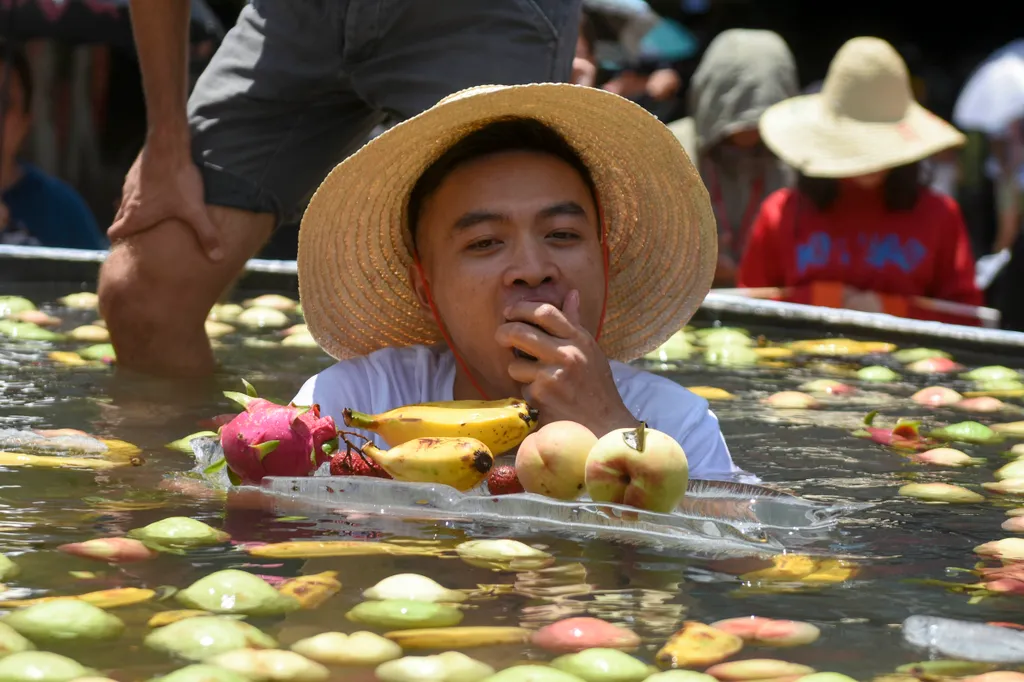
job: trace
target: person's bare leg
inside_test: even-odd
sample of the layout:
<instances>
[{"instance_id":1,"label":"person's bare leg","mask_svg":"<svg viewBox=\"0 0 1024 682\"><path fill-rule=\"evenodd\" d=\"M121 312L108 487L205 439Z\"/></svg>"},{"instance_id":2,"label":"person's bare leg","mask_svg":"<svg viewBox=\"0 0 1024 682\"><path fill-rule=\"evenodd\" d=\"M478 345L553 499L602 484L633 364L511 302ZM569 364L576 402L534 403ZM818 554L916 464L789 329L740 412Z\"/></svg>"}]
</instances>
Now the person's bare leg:
<instances>
[{"instance_id":1,"label":"person's bare leg","mask_svg":"<svg viewBox=\"0 0 1024 682\"><path fill-rule=\"evenodd\" d=\"M211 307L234 281L245 264L269 237L274 225L274 215L210 205L209 215L219 231L225 258L215 264L202 252L191 229L177 221L168 221L114 245L100 272L99 284L100 312L107 324L120 367L160 376L183 378L194 378L211 374L216 363L203 325Z\"/></svg>"}]
</instances>

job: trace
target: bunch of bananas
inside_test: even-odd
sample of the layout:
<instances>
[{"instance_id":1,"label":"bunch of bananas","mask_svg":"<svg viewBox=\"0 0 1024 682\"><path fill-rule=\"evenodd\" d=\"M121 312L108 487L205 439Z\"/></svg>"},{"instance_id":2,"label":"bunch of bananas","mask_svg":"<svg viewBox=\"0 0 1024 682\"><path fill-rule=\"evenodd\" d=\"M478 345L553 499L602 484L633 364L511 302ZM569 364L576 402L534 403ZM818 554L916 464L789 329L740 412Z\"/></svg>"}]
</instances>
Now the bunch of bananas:
<instances>
[{"instance_id":1,"label":"bunch of bananas","mask_svg":"<svg viewBox=\"0 0 1024 682\"><path fill-rule=\"evenodd\" d=\"M360 448L362 453L373 460L396 480L446 484L463 491L473 488L485 478L493 465L495 455L506 452L518 446L527 435L537 427L538 414L521 399L511 398L494 401L454 401L413 404L375 415L364 414L350 409L343 410L345 426L373 431L392 448L385 450L370 441Z\"/></svg>"}]
</instances>

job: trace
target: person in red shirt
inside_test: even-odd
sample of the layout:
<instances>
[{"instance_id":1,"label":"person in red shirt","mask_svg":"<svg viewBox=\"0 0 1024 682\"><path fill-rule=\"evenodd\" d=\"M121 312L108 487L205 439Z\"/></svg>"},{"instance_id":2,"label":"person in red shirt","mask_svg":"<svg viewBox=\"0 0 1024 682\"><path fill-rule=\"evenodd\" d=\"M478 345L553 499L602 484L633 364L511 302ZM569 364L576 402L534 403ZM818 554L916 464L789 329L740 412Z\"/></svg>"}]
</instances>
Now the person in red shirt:
<instances>
[{"instance_id":1,"label":"person in red shirt","mask_svg":"<svg viewBox=\"0 0 1024 682\"><path fill-rule=\"evenodd\" d=\"M980 306L984 300L975 283L974 260L962 215L956 201L927 189L917 164L935 153L964 144L965 136L914 101L907 66L893 47L882 39L863 37L850 40L836 53L820 93L792 98L769 108L759 121L762 138L770 149L799 172L797 186L776 191L763 202L739 268L737 285L743 288L782 287L785 300L969 324L970 319L919 304L918 296Z\"/></svg>"}]
</instances>

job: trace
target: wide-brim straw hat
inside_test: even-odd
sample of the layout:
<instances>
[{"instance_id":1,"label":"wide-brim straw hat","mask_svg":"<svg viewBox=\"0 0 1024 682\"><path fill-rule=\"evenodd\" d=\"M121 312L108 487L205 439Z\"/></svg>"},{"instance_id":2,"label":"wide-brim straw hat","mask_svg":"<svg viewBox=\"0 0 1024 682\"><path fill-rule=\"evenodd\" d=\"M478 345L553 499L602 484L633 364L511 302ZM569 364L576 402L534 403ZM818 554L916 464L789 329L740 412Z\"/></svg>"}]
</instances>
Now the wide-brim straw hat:
<instances>
[{"instance_id":1,"label":"wide-brim straw hat","mask_svg":"<svg viewBox=\"0 0 1024 682\"><path fill-rule=\"evenodd\" d=\"M820 92L791 98L769 108L761 117L759 127L764 142L776 155L805 175L810 177L839 178L872 173L919 161L944 150L965 144L966 138L958 130L920 105L914 98L908 68L899 53L885 40L860 36L845 43L832 60Z\"/></svg>"},{"instance_id":2,"label":"wide-brim straw hat","mask_svg":"<svg viewBox=\"0 0 1024 682\"><path fill-rule=\"evenodd\" d=\"M451 95L430 109L384 132L333 169L314 194L301 221L298 250L298 274L301 302L309 331L324 351L339 360L368 354L380 348L439 343L443 338L432 316L419 304L407 275L412 257L407 212L408 195L424 171L457 141L492 122L512 118L532 118L555 130L574 148L592 175L605 224L604 230L609 257L606 314L599 343L608 358L629 361L653 350L684 325L701 304L712 283L717 256L716 227L708 193L680 144L662 122L635 103L602 90L567 84L532 84L515 86L480 86Z\"/></svg>"}]
</instances>

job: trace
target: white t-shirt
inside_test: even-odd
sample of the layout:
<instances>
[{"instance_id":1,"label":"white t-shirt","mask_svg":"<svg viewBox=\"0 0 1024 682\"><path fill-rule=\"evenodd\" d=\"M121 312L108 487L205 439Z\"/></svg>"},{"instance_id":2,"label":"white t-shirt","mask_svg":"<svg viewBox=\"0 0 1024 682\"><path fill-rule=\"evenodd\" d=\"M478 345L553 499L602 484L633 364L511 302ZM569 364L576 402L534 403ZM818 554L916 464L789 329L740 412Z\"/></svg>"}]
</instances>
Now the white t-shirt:
<instances>
[{"instance_id":1,"label":"white t-shirt","mask_svg":"<svg viewBox=\"0 0 1024 682\"><path fill-rule=\"evenodd\" d=\"M322 415L330 415L339 426L343 425L342 412L345 407L373 414L412 404L452 400L456 365L453 354L447 348L420 346L386 348L365 356L336 363L308 380L292 401L298 405L319 404ZM646 421L648 426L671 435L681 444L688 458L691 478L729 480L743 476L744 472L734 465L717 420L706 401L672 381L613 360L611 364L613 377L625 405L636 418ZM369 437L374 435L351 428Z\"/></svg>"}]
</instances>

